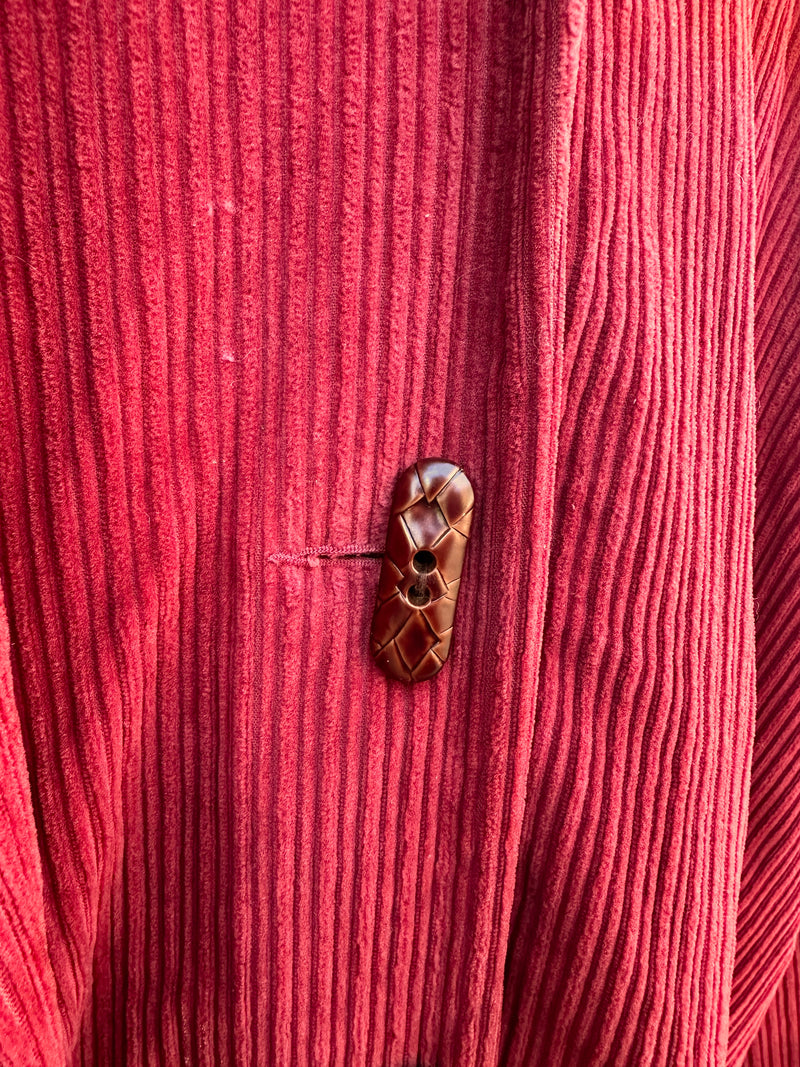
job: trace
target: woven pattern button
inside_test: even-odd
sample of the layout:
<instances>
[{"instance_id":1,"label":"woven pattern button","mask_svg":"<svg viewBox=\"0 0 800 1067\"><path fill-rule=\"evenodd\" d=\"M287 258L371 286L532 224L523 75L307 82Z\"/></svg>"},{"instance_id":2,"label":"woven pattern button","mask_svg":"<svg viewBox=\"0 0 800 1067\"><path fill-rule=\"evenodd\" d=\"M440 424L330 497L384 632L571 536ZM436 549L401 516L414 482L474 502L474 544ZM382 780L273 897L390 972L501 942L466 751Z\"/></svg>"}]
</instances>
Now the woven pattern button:
<instances>
[{"instance_id":1,"label":"woven pattern button","mask_svg":"<svg viewBox=\"0 0 800 1067\"><path fill-rule=\"evenodd\" d=\"M371 634L371 650L376 663L389 677L408 682L428 680L442 668L450 652L456 605L474 506L474 493L470 482L461 466L441 458L428 458L417 462L401 474L395 488Z\"/></svg>"}]
</instances>

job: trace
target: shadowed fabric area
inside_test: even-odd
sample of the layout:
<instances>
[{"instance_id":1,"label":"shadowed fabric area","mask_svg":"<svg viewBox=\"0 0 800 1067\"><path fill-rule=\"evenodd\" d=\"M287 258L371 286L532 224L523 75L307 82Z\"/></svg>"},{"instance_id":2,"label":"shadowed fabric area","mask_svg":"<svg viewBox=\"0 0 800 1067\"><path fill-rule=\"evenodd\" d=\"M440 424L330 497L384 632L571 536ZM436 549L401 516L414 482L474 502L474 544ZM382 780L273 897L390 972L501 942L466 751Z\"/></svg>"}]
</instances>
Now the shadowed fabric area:
<instances>
[{"instance_id":1,"label":"shadowed fabric area","mask_svg":"<svg viewBox=\"0 0 800 1067\"><path fill-rule=\"evenodd\" d=\"M800 5L787 0L3 0L0 24L0 1064L62 1067L233 1065L798 1067L800 1046ZM449 659L432 680L409 685L386 678L371 660L369 638L392 495L398 473L427 455L463 466L476 498Z\"/></svg>"}]
</instances>

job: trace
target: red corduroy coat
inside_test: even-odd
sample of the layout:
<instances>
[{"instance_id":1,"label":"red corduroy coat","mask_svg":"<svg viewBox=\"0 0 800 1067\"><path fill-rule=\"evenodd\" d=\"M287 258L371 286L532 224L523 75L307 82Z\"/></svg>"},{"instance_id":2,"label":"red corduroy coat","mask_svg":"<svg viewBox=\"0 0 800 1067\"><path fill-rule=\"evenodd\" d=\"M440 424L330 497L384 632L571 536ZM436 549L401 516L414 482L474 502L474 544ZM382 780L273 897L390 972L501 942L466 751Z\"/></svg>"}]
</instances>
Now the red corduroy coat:
<instances>
[{"instance_id":1,"label":"red corduroy coat","mask_svg":"<svg viewBox=\"0 0 800 1067\"><path fill-rule=\"evenodd\" d=\"M0 10L0 1056L2 1065L489 1067L798 1066L800 1062L800 406L800 4L784 0L3 0ZM408 685L385 677L370 657L370 629L395 480L408 465L433 455L464 466L476 501L448 662L432 680Z\"/></svg>"}]
</instances>

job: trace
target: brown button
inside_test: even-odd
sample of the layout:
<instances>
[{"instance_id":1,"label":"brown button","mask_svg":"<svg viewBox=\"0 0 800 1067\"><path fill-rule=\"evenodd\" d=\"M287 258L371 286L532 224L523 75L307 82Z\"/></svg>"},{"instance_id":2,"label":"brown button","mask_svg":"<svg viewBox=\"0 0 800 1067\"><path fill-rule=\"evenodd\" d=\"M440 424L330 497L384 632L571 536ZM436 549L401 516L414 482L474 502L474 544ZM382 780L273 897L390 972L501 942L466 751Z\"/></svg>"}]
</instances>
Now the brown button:
<instances>
[{"instance_id":1,"label":"brown button","mask_svg":"<svg viewBox=\"0 0 800 1067\"><path fill-rule=\"evenodd\" d=\"M371 649L376 662L389 677L409 682L429 679L441 669L450 651L454 617L466 547L471 525L474 497L471 483L458 465L440 458L428 458L411 465L399 478L395 488L372 628Z\"/></svg>"}]
</instances>

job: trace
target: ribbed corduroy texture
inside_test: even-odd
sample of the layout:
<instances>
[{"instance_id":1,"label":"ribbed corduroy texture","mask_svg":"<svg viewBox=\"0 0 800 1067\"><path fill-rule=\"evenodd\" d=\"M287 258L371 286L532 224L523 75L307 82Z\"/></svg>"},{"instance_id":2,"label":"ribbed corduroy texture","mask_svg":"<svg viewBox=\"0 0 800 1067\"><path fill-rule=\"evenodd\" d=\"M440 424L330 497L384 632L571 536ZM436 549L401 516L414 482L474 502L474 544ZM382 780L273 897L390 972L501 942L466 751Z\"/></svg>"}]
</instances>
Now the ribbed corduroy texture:
<instances>
[{"instance_id":1,"label":"ribbed corduroy texture","mask_svg":"<svg viewBox=\"0 0 800 1067\"><path fill-rule=\"evenodd\" d=\"M0 8L0 497L3 616L0 627L0 1061L16 1065L340 1064L399 1065L797 1065L800 844L800 24L796 0L503 0L258 2L7 0ZM426 454L463 464L478 497L450 661L431 683L390 683L369 660L368 632L395 476Z\"/></svg>"}]
</instances>

